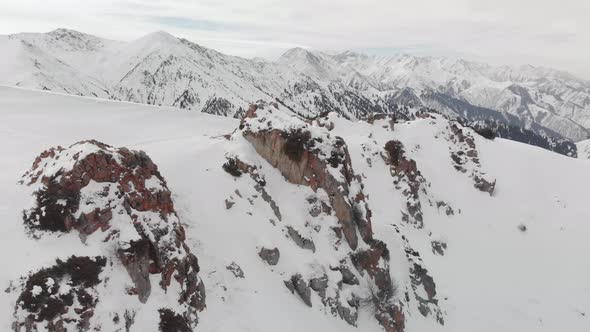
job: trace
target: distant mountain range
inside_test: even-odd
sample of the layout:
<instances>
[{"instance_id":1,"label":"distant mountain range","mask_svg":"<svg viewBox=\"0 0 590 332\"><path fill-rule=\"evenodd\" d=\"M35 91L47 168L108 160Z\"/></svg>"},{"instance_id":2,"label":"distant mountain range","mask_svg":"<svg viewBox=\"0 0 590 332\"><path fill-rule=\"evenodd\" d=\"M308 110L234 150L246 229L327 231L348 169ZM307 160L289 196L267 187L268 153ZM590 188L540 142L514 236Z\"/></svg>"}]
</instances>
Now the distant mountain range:
<instances>
[{"instance_id":1,"label":"distant mountain range","mask_svg":"<svg viewBox=\"0 0 590 332\"><path fill-rule=\"evenodd\" d=\"M332 55L298 48L289 50L275 62L229 56L163 32L153 33L132 42L112 41L71 30L60 29L47 33L21 33L0 37L0 50L4 57L0 64L0 84L13 85L81 95L190 109L223 116L238 117L244 114L244 106L261 99L273 99L289 109L296 109L304 116L312 116L328 111L335 111L348 118L362 118L371 113L393 113L400 109L432 108L448 116L473 122L490 120L509 126L525 128L536 134L578 141L590 138L590 83L564 72L531 66L508 66L496 67L480 63L442 58L404 55L372 56L351 52Z\"/></svg>"}]
</instances>

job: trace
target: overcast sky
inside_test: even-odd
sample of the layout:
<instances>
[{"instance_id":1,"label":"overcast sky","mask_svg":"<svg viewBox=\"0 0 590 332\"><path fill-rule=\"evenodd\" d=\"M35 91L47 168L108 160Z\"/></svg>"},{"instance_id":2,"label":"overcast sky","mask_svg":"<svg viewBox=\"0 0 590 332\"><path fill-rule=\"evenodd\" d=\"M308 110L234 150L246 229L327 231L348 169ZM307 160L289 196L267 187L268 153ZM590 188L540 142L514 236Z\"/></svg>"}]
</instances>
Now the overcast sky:
<instances>
[{"instance_id":1,"label":"overcast sky","mask_svg":"<svg viewBox=\"0 0 590 332\"><path fill-rule=\"evenodd\" d=\"M46 32L61 26L113 39L130 40L154 31L163 30L226 53L248 57L275 58L286 49L297 46L323 50L359 49L381 54L401 51L422 54L457 56L497 63L526 63L562 69L590 80L590 0L354 0L68 0L0 0L0 34L20 32Z\"/></svg>"}]
</instances>

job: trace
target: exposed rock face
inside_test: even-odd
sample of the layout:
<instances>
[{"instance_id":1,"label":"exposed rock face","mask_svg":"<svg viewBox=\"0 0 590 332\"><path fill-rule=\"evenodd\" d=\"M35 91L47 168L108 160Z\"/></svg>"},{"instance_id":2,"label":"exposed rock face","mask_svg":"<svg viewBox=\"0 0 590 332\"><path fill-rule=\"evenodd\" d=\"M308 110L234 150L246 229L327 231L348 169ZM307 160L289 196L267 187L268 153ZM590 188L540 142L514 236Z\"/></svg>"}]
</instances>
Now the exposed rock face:
<instances>
[{"instance_id":1,"label":"exposed rock face","mask_svg":"<svg viewBox=\"0 0 590 332\"><path fill-rule=\"evenodd\" d=\"M257 168L242 161L237 158L228 158L227 162L223 164L222 168L229 174L235 177L239 177L243 174L248 174L255 181L256 185L254 186L255 190L259 192L263 200L268 203L276 217L280 221L282 220L282 216L279 207L274 200L268 193L265 188L266 182L259 174ZM226 206L228 204L226 200ZM232 207L230 206L228 209Z\"/></svg>"},{"instance_id":2,"label":"exposed rock face","mask_svg":"<svg viewBox=\"0 0 590 332\"><path fill-rule=\"evenodd\" d=\"M308 306L312 305L310 296L312 290L318 294L323 304L351 325L355 325L358 317L359 297L354 294L355 287L369 287L376 290L370 300L375 309L375 317L388 332L401 332L404 327L404 316L397 302L394 285L389 272L389 253L384 243L374 239L371 227L371 214L360 177L355 175L346 144L342 138L330 136L331 125L322 120L304 120L288 110L280 110L278 104L261 102L251 106L240 124L240 130L236 135L242 135L267 162L280 171L286 180L294 184L308 186L317 193L321 191L326 193L326 202L320 202L314 197L306 199L310 206L309 212L312 217L327 213L335 216L339 227L333 228L336 236L345 240L347 245L336 244L336 250L347 250L348 254L342 261L340 267L329 267L334 271L339 270L343 277L333 281L326 273L308 278L298 273L284 283L293 293L297 293ZM316 252L312 241L305 238L293 228L287 228L287 233L299 247ZM327 296L327 288L333 285L331 291L335 295ZM346 286L351 293L345 295L342 291Z\"/></svg>"},{"instance_id":3,"label":"exposed rock face","mask_svg":"<svg viewBox=\"0 0 590 332\"><path fill-rule=\"evenodd\" d=\"M230 265L226 266L226 269L233 273L236 278L244 279L244 273L240 266L237 263L233 262Z\"/></svg>"},{"instance_id":4,"label":"exposed rock face","mask_svg":"<svg viewBox=\"0 0 590 332\"><path fill-rule=\"evenodd\" d=\"M315 246L314 242L310 239L305 238L301 236L299 232L293 228L289 226L288 225L287 230L289 235L297 245L301 248L305 249L310 250L315 253Z\"/></svg>"},{"instance_id":5,"label":"exposed rock face","mask_svg":"<svg viewBox=\"0 0 590 332\"><path fill-rule=\"evenodd\" d=\"M278 248L269 249L263 248L259 251L259 257L272 266L277 265L280 257L280 253L278 249Z\"/></svg>"},{"instance_id":6,"label":"exposed rock face","mask_svg":"<svg viewBox=\"0 0 590 332\"><path fill-rule=\"evenodd\" d=\"M87 330L90 326L90 319L93 315L93 311L98 300L95 286L101 282L99 275L103 270L107 261L105 257L79 257L73 256L66 261L57 260L55 265L41 270L31 275L25 283L24 288L17 301L16 310L16 316L24 316L22 321L15 322L13 326L15 331L37 331L36 325L40 322L46 322L48 331ZM68 317L64 316L69 312L71 313Z\"/></svg>"},{"instance_id":7,"label":"exposed rock face","mask_svg":"<svg viewBox=\"0 0 590 332\"><path fill-rule=\"evenodd\" d=\"M474 139L472 135L461 128L455 123L451 123L450 128L451 132L448 139L455 144L455 149L451 151L451 158L454 164L455 169L463 173L467 174L473 179L474 187L481 191L489 193L491 197L495 189L496 180L491 180L481 169L478 153Z\"/></svg>"},{"instance_id":8,"label":"exposed rock face","mask_svg":"<svg viewBox=\"0 0 590 332\"><path fill-rule=\"evenodd\" d=\"M300 274L295 274L297 275L292 276L291 280L286 282L291 284L294 290L300 297L306 305L310 307L312 306L311 299L311 289L310 287ZM289 286L286 287L290 288Z\"/></svg>"},{"instance_id":9,"label":"exposed rock face","mask_svg":"<svg viewBox=\"0 0 590 332\"><path fill-rule=\"evenodd\" d=\"M409 305L416 305L419 312L425 317L432 316L439 324L444 325L444 312L439 306L439 301L437 297L436 284L433 277L429 274L421 257L419 252L412 248L407 238L402 235L401 237L406 256L410 266L410 287L408 291L413 293L413 297L417 302L411 301L408 293L406 293L406 303ZM441 250L446 249L446 243L432 242L433 250L438 250L434 247L440 245ZM400 233L399 227L394 225L395 232Z\"/></svg>"},{"instance_id":10,"label":"exposed rock face","mask_svg":"<svg viewBox=\"0 0 590 332\"><path fill-rule=\"evenodd\" d=\"M160 317L159 330L162 332L191 332L193 331L190 326L182 316L169 309L159 309Z\"/></svg>"},{"instance_id":11,"label":"exposed rock face","mask_svg":"<svg viewBox=\"0 0 590 332\"><path fill-rule=\"evenodd\" d=\"M438 241L432 241L431 244L432 248L432 252L436 255L442 256L444 255L447 248L447 244L446 242Z\"/></svg>"},{"instance_id":12,"label":"exposed rock face","mask_svg":"<svg viewBox=\"0 0 590 332\"><path fill-rule=\"evenodd\" d=\"M394 179L394 183L397 188L402 190L402 194L406 197L407 203L407 211L411 220L405 216L406 221L410 221L420 228L423 228L423 217L419 194L421 183L425 182L414 160L407 157L403 144L400 141L392 140L385 144L385 153L383 157L385 161L390 167L391 174Z\"/></svg>"},{"instance_id":13,"label":"exposed rock face","mask_svg":"<svg viewBox=\"0 0 590 332\"><path fill-rule=\"evenodd\" d=\"M105 249L106 270L113 271L119 263L123 265L134 287L126 292L132 296L137 295L139 303L145 303L156 288L158 293L166 292L181 318L189 328L196 325L198 312L205 307L205 295L204 286L198 275L199 269L198 261L185 244L185 232L176 214L169 190L157 167L145 153L122 148L118 149L96 141L83 141L66 149L59 147L45 151L36 159L31 169L23 177L23 183L31 188L36 199L36 205L24 211L23 219L32 237L40 237L49 232L77 232L83 242L98 243ZM25 326L34 312L16 315L15 327ZM35 320L35 324L62 320L61 312L54 316ZM157 273L161 280L156 286L151 283L149 277ZM125 316L133 317L134 308L124 308ZM91 313L87 325L93 328ZM93 301L101 301L100 292ZM22 308L17 305L17 312Z\"/></svg>"},{"instance_id":14,"label":"exposed rock face","mask_svg":"<svg viewBox=\"0 0 590 332\"><path fill-rule=\"evenodd\" d=\"M350 158L345 142L339 137L331 137L325 128L309 125L293 115L289 115L278 109L278 105L260 103L251 106L241 123L242 132L244 136L254 147L259 154L282 173L290 183L310 186L314 191L320 188L327 192L332 206L339 221L344 235L348 243L353 250L358 247L357 227L365 241L372 239L370 224L370 218L371 214L364 199L361 182L355 175L352 169ZM258 118L257 113L258 108L263 112L271 117L276 116L274 122L264 117Z\"/></svg>"}]
</instances>

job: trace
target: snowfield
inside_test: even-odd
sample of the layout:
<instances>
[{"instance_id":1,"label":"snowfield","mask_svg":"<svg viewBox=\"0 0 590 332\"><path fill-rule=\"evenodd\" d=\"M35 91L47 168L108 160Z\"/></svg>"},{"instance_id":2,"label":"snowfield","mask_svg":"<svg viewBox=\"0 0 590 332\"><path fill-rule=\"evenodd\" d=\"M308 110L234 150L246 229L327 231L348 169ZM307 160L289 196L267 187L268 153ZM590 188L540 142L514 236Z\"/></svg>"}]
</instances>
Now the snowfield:
<instances>
[{"instance_id":1,"label":"snowfield","mask_svg":"<svg viewBox=\"0 0 590 332\"><path fill-rule=\"evenodd\" d=\"M582 141L577 143L578 154L578 158L583 159L590 159L590 139L588 140Z\"/></svg>"},{"instance_id":2,"label":"snowfield","mask_svg":"<svg viewBox=\"0 0 590 332\"><path fill-rule=\"evenodd\" d=\"M590 160L573 159L540 148L501 139L490 141L474 134L482 172L497 181L493 196L475 189L469 175L454 169L449 151L456 147L449 139L449 122L438 116L397 124L392 132L383 123L352 122L332 113L329 119L334 123L333 135L341 136L347 143L355 173L361 175L370 206L375 237L387 243L391 257L391 274L401 290L406 290L410 282L409 263L404 252L403 235L420 256L436 284L438 305L444 314L444 325L439 324L431 317L423 317L413 303L404 308L406 316L406 332L440 331L459 332L513 331L590 332L590 262L586 256L590 249ZM145 151L157 165L173 195L174 204L187 233L187 242L198 259L207 293L206 308L199 316L198 330L216 332L333 331L382 331L368 308L361 308L357 328L327 312L314 292L310 308L284 286L282 272L291 270L313 275L321 264L335 260L319 241L316 253L299 248L276 226L268 221L276 216L269 204L260 198L249 177L234 178L221 169L227 155L238 154L263 165L261 172L268 182L266 189L281 210L283 225L303 226L307 215L305 201L312 192L310 188L287 183L277 170L265 162L245 140L228 140L222 137L238 128L239 120L175 109L0 86L0 170L0 217L2 221L0 286L7 289L29 273L69 255L97 255L100 248L84 244L73 234L33 239L25 235L22 214L31 199L17 183L39 153L53 146L68 146L81 140L94 139L113 146ZM389 168L380 157L386 142L393 139L400 140L428 183L420 197L425 227L420 229L402 221L400 212L405 209L405 198L394 185ZM9 332L18 291L0 292L0 330ZM262 246L281 248L281 259L276 267L269 266L257 255ZM131 331L151 331L154 317L136 321ZM454 209L454 215L448 215L429 203L442 200ZM433 253L432 240L448 244L443 256ZM235 262L243 270L244 278L237 278L226 267ZM158 297L154 295L146 305L157 305ZM235 202L231 208L227 208L225 200ZM328 233L326 227L317 236Z\"/></svg>"}]
</instances>

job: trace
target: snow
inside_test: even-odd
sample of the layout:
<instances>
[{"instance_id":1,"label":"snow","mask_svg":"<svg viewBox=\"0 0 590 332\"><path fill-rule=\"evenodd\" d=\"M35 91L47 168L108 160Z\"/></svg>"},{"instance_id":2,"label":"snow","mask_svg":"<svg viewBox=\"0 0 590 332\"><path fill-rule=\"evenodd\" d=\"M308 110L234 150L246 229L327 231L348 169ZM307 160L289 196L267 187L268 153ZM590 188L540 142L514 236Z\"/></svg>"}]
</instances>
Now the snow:
<instances>
[{"instance_id":1,"label":"snow","mask_svg":"<svg viewBox=\"0 0 590 332\"><path fill-rule=\"evenodd\" d=\"M168 183L181 222L186 225L187 243L198 259L207 293L207 308L200 314L199 331L270 331L382 331L368 310L361 310L358 329L328 314L313 292L311 309L282 284L295 271L312 277L340 259L329 244L335 239L328 227L336 223L335 217L323 214L311 222L322 227L318 233L307 233L307 198L313 195L326 200L325 192L314 193L310 188L287 183L278 172L258 156L246 140L227 140L220 135L231 133L239 124L238 120L166 108L41 92L0 86L0 150L5 154L0 160L0 218L3 222L0 257L5 267L0 272L0 285L4 289L24 275L72 254L97 256L103 249L91 239L84 245L75 234L53 235L36 240L25 236L21 211L31 204L32 197L17 182L40 152L57 145L67 146L81 140L95 139L111 145L146 151ZM436 284L440 306L446 314L444 327L420 315L414 303L407 310L405 331L566 331L583 332L590 330L590 264L584 255L589 251L590 217L590 160L571 159L539 148L500 139L489 141L475 135L482 169L498 183L493 197L474 188L470 177L453 169L449 150L452 144L443 137L449 123L439 117L397 124L393 132L383 127L331 116L336 128L329 134L345 138L356 174L362 175L376 237L386 242L391 254L391 274L401 288L409 285L408 262L400 235L393 230L395 224L421 256ZM429 184L428 195L420 195L426 227L417 229L400 221L405 199L393 184L389 169L379 156L386 141L393 139L401 140ZM266 179L266 189L279 206L283 219L277 222L271 207L262 199L248 176L233 178L221 169L227 155L238 155L245 161L262 167L258 170ZM95 310L98 316L113 308L140 305L135 298L121 296L129 279L122 267L111 277L109 293ZM149 331L157 325L156 307L171 300L155 288L132 331ZM9 330L18 292L0 293L0 330ZM283 233L286 224L315 240L316 253L299 248ZM277 266L270 267L256 255L261 246L279 246L282 255ZM445 200L457 211L450 217L428 204L427 199ZM449 246L444 256L433 255L430 241L443 239ZM240 280L225 268L233 262L240 266L246 278ZM105 331L112 327L112 318L104 317ZM236 202L230 210L225 207L226 198ZM517 229L520 223L528 226L525 233Z\"/></svg>"},{"instance_id":2,"label":"snow","mask_svg":"<svg viewBox=\"0 0 590 332\"><path fill-rule=\"evenodd\" d=\"M35 297L39 295L43 292L43 288L39 286L35 285L34 287L33 285L33 288L31 292L34 298Z\"/></svg>"},{"instance_id":3,"label":"snow","mask_svg":"<svg viewBox=\"0 0 590 332\"><path fill-rule=\"evenodd\" d=\"M583 141L577 143L578 154L578 158L583 159L590 159L590 139Z\"/></svg>"},{"instance_id":4,"label":"snow","mask_svg":"<svg viewBox=\"0 0 590 332\"><path fill-rule=\"evenodd\" d=\"M569 74L549 69L530 66L500 67L457 59L422 57L401 54L389 56L369 56L352 52L330 54L297 48L288 51L276 62L245 59L222 54L160 31L129 42L108 40L71 30L60 29L47 33L22 33L0 37L0 49L4 53L0 65L0 84L42 89L81 95L184 108L233 117L245 105L265 98L278 99L305 114L316 114L328 109L338 109L344 114L355 117L355 113L386 107L391 97L409 88L425 106L437 108L441 112L447 111L447 106L423 96L435 92L478 106L500 111L519 117L522 126L536 122L576 142L588 137L590 125L589 88L588 83ZM521 96L511 89L523 88L530 97L525 103L526 113L521 110ZM317 110L318 100L326 109Z\"/></svg>"}]
</instances>

